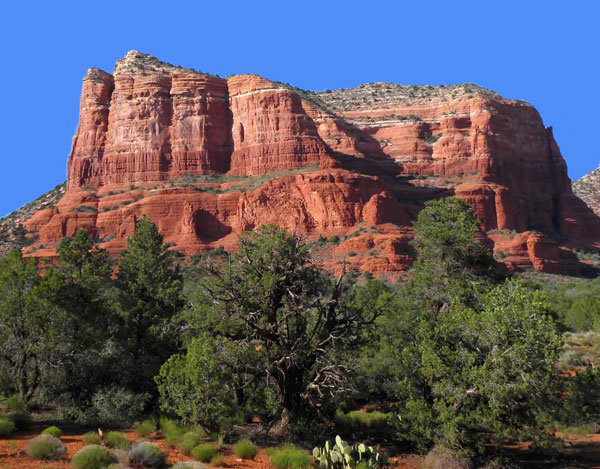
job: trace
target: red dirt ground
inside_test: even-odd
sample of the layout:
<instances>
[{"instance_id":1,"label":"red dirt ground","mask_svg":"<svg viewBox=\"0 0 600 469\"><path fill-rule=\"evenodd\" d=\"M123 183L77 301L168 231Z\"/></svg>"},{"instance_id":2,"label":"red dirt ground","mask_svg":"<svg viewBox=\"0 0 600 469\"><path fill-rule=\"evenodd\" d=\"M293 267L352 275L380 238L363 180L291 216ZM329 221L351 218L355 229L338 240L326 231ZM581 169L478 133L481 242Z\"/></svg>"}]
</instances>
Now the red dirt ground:
<instances>
[{"instance_id":1,"label":"red dirt ground","mask_svg":"<svg viewBox=\"0 0 600 469\"><path fill-rule=\"evenodd\" d=\"M38 434L39 430L17 433L6 439L0 439L0 469L71 468L70 461L74 454L84 446L82 440L83 432L75 433L67 432L61 438L67 449L67 454L65 460L55 461L40 461L30 459L25 453L25 448L27 441ZM527 444L517 449L519 459L524 467L547 468L559 467L600 469L600 434L589 434L584 436L569 435L565 441L566 445L564 454L568 461L559 462L541 461L527 451ZM264 451L260 450L254 460L242 460L233 454L231 448L227 447L223 452L224 460L221 467L226 468L255 469L273 469ZM392 469L418 469L422 458L416 455L409 454L392 457L390 461ZM179 461L192 459L184 455L177 449L167 448L164 439L158 435L154 435L150 440L168 454L168 463L173 464ZM131 441L138 439L134 432L130 430L125 432ZM217 467L207 463L206 467Z\"/></svg>"},{"instance_id":2,"label":"red dirt ground","mask_svg":"<svg viewBox=\"0 0 600 469\"><path fill-rule=\"evenodd\" d=\"M84 445L82 439L83 433L74 434L67 432L61 438L67 449L65 460L55 461L40 461L29 458L25 453L25 448L28 440L37 435L39 432L31 431L12 435L6 439L0 439L0 469L26 469L49 468L71 468L70 460ZM253 469L273 469L264 451L260 450L254 460L242 460L233 454L231 448L226 448L223 453L224 457L223 465L219 467L230 468ZM153 436L150 440L162 450L168 453L168 463L173 464L179 461L192 459L184 455L177 449L167 448L164 439L160 436ZM418 469L420 457L413 455L407 455L391 458L392 468L397 469ZM130 441L135 441L139 437L132 431L125 431ZM209 467L216 467L209 464L205 464Z\"/></svg>"}]
</instances>

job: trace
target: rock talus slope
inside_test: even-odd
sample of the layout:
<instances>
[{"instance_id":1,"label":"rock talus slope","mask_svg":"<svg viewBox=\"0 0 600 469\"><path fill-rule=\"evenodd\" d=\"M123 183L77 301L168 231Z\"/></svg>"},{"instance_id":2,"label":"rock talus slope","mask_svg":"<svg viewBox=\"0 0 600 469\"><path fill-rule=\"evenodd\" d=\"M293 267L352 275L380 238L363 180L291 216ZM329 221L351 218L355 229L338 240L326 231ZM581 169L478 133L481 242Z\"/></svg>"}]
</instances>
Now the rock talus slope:
<instances>
[{"instance_id":1,"label":"rock talus slope","mask_svg":"<svg viewBox=\"0 0 600 469\"><path fill-rule=\"evenodd\" d=\"M572 191L565 164L550 128L545 128L537 110L525 102L507 100L493 92L471 85L413 87L377 82L348 90L309 92L253 75L237 75L224 79L160 62L151 56L132 51L116 65L113 75L91 68L83 82L79 125L68 162L67 192L55 206L37 211L23 225L38 238L25 252L34 256L52 256L57 241L82 227L99 237L103 246L116 255L122 249L142 214L151 218L174 249L186 254L204 253L221 245L230 250L243 232L271 221L319 241L321 261L334 272L344 267L383 274L403 271L412 263L411 222L427 200L452 195L467 199L482 221L482 233L508 268L534 268L547 272L572 272L582 268L572 250L600 250L600 220Z\"/></svg>"}]
</instances>

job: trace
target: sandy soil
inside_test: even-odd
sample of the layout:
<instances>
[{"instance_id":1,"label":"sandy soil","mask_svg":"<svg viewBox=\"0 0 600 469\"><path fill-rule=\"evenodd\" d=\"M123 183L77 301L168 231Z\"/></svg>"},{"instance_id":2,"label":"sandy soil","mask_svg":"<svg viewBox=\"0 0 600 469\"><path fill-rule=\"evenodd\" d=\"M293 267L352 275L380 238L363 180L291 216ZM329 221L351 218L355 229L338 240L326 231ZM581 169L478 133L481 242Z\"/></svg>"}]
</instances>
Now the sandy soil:
<instances>
[{"instance_id":1,"label":"sandy soil","mask_svg":"<svg viewBox=\"0 0 600 469\"><path fill-rule=\"evenodd\" d=\"M61 438L67 449L65 460L55 461L40 461L30 459L25 453L25 448L28 440L37 435L39 431L30 431L12 435L7 439L0 439L0 469L71 468L70 460L84 445L82 440L83 432L75 433L66 431ZM222 467L229 468L254 469L273 469L264 451L260 450L254 460L242 460L233 454L231 448L226 448L223 453L224 459ZM168 463L172 464L184 460L193 460L189 457L185 456L177 449L168 448L162 436L153 436L150 440L168 454ZM391 458L392 467L396 469L418 469L420 457L413 455L405 455ZM137 435L132 431L124 431L132 442L138 439ZM207 463L206 467L216 467Z\"/></svg>"}]
</instances>

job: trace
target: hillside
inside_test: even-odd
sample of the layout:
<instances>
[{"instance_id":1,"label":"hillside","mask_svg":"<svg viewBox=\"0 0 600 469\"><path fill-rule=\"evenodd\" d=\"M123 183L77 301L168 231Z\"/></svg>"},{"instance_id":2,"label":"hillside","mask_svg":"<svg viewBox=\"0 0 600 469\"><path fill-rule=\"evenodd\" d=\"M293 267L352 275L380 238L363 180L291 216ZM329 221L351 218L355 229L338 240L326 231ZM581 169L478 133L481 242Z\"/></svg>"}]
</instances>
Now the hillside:
<instances>
[{"instance_id":1,"label":"hillside","mask_svg":"<svg viewBox=\"0 0 600 469\"><path fill-rule=\"evenodd\" d=\"M119 254L142 214L151 218L174 249L188 256L221 247L233 249L241 233L266 223L275 223L319 241L320 259L331 272L347 268L393 277L409 267L414 259L411 222L427 200L453 195L469 201L482 223L482 238L508 268L576 273L586 268L574 253L600 250L600 220L572 191L565 164L551 132L533 106L522 101L509 100L476 85L420 86L374 83L351 89L310 92L254 75L236 75L224 78L165 63L133 50L109 73L92 67L83 79L79 123L69 160L65 195L53 206L40 206L19 218L31 239L24 252L34 257L53 256L55 243L82 227L98 238L113 256Z\"/></svg>"},{"instance_id":2,"label":"hillside","mask_svg":"<svg viewBox=\"0 0 600 469\"><path fill-rule=\"evenodd\" d=\"M591 208L596 214L600 216L600 167L599 167L578 180L572 181L573 192Z\"/></svg>"}]
</instances>

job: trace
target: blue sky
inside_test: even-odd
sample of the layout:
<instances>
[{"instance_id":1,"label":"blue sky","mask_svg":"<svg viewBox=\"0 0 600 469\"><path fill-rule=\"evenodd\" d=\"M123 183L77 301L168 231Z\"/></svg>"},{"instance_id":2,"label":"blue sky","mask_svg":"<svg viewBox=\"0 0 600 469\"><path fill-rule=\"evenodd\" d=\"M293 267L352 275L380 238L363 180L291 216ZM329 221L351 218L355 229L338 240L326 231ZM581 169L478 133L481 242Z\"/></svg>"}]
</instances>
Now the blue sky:
<instances>
[{"instance_id":1,"label":"blue sky","mask_svg":"<svg viewBox=\"0 0 600 469\"><path fill-rule=\"evenodd\" d=\"M2 166L0 190L0 217L23 205L65 180L67 157L77 124L81 82L87 68L94 66L111 72L115 61L134 48L166 61L225 76L238 73L255 73L307 89L318 90L357 86L364 82L385 81L407 84L449 84L472 82L494 90L509 98L526 100L538 108L547 126L552 126L573 180L596 168L600 162L598 144L597 117L600 107L599 53L600 39L600 1L434 1L342 1L260 2L177 1L30 2L4 1L0 16L0 87L3 91L0 124L2 131Z\"/></svg>"}]
</instances>

